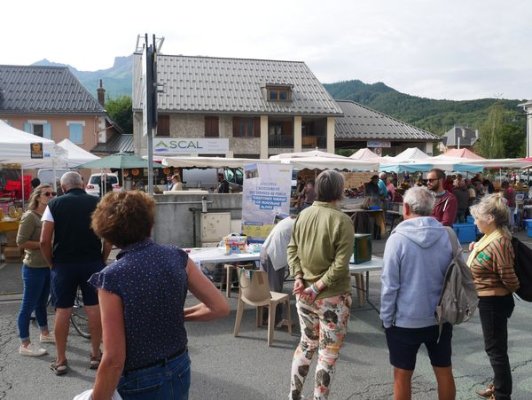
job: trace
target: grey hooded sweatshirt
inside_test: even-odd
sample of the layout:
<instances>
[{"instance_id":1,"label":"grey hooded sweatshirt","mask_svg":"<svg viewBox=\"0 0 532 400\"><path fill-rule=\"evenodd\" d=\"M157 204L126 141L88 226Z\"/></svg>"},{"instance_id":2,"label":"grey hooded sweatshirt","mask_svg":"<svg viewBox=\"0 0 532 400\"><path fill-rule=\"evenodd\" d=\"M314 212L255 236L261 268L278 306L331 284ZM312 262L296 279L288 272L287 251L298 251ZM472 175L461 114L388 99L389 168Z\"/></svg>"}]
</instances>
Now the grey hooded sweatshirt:
<instances>
[{"instance_id":1,"label":"grey hooded sweatshirt","mask_svg":"<svg viewBox=\"0 0 532 400\"><path fill-rule=\"evenodd\" d=\"M381 294L381 309L380 316L386 329L393 325L405 328L419 328L432 326L437 324L434 314L442 288L446 270L452 258L452 249L448 234L443 225L432 217L416 217L401 222L391 234L386 244L384 255L384 266L381 278L382 285Z\"/></svg>"}]
</instances>

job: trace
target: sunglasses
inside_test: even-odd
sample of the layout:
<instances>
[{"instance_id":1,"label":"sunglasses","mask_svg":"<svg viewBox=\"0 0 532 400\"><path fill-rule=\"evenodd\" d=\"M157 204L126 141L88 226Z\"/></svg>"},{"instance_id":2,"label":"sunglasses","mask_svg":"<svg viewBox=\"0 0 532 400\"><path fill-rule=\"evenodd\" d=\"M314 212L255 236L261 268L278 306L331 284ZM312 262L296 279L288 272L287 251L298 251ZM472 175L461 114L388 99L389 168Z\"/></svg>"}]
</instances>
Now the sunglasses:
<instances>
[{"instance_id":1,"label":"sunglasses","mask_svg":"<svg viewBox=\"0 0 532 400\"><path fill-rule=\"evenodd\" d=\"M432 182L437 181L440 179L438 178L431 178L427 179L428 182Z\"/></svg>"},{"instance_id":2,"label":"sunglasses","mask_svg":"<svg viewBox=\"0 0 532 400\"><path fill-rule=\"evenodd\" d=\"M56 192L45 192L41 194L45 195L46 197L55 196L56 196Z\"/></svg>"}]
</instances>

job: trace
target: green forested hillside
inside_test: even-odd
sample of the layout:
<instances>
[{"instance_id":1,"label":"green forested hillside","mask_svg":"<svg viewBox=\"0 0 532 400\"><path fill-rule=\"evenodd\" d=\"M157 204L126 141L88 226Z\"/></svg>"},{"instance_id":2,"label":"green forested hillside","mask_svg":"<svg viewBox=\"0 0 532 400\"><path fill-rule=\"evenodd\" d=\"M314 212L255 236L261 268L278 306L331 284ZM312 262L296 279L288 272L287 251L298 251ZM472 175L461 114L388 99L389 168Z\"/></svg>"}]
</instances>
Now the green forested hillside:
<instances>
[{"instance_id":1,"label":"green forested hillside","mask_svg":"<svg viewBox=\"0 0 532 400\"><path fill-rule=\"evenodd\" d=\"M521 109L516 106L522 101L518 100L484 99L463 101L437 100L412 96L398 92L382 83L366 84L358 80L351 80L324 85L333 98L340 100L352 100L411 124L439 135L443 134L455 125L463 125L477 129L483 124L487 117L490 109L495 103L500 104L509 112L520 113Z\"/></svg>"}]
</instances>

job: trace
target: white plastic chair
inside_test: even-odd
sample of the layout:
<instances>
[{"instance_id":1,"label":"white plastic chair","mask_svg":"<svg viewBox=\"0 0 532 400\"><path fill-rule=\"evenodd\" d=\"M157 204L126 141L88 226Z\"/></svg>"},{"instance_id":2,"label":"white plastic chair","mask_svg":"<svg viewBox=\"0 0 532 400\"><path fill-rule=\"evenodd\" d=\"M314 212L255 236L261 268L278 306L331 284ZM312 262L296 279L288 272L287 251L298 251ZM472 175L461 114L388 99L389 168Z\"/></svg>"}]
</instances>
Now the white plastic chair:
<instances>
[{"instance_id":1,"label":"white plastic chair","mask_svg":"<svg viewBox=\"0 0 532 400\"><path fill-rule=\"evenodd\" d=\"M256 307L256 321L257 327L262 326L263 307L268 307L268 346L271 346L273 341L276 309L279 304L286 304L286 312L288 323L288 332L292 335L292 326L289 294L274 292L270 291L266 272L258 270L246 270L238 267L237 271L239 278L239 289L237 309L234 331L234 336L237 337L239 332L242 317L244 309L244 303Z\"/></svg>"}]
</instances>

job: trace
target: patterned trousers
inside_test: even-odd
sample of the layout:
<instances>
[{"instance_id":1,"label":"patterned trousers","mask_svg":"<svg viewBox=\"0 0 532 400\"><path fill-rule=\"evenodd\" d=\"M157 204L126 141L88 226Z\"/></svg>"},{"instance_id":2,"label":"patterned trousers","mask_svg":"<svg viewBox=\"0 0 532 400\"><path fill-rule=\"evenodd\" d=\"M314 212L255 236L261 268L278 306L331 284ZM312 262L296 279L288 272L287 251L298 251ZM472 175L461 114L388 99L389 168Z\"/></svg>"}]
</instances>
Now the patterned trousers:
<instances>
[{"instance_id":1,"label":"patterned trousers","mask_svg":"<svg viewBox=\"0 0 532 400\"><path fill-rule=\"evenodd\" d=\"M314 400L320 400L328 398L335 365L337 360L347 332L347 327L350 315L350 309L352 300L350 293L317 300L313 303L309 303L297 296L297 307L300 324L301 336L300 342L294 354L291 370L291 383L289 400L300 400L304 383L309 371L309 367L315 352L318 350L318 358L315 375Z\"/></svg>"}]
</instances>

